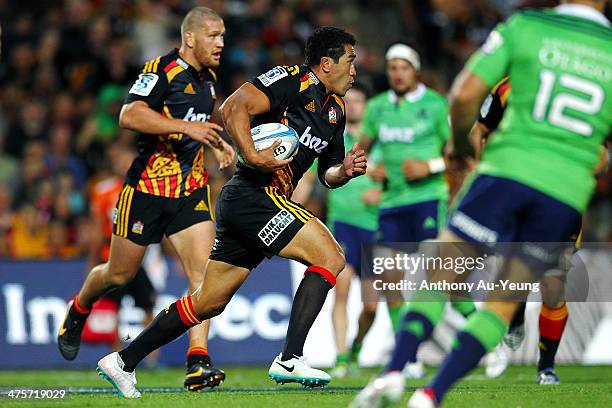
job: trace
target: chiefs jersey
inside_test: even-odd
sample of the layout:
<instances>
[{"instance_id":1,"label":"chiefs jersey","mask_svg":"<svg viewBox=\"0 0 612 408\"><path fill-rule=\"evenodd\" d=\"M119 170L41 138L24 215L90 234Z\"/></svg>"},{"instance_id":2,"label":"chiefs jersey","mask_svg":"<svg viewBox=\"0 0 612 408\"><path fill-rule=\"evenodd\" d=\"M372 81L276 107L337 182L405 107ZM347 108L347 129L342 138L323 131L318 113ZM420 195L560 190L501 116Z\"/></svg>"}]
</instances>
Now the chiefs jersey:
<instances>
[{"instance_id":1,"label":"chiefs jersey","mask_svg":"<svg viewBox=\"0 0 612 408\"><path fill-rule=\"evenodd\" d=\"M249 81L266 95L270 102L270 111L256 116L252 120L252 127L265 123L282 123L294 129L298 133L300 145L297 153L288 165L272 173L265 173L240 164L232 183L245 180L263 187L275 187L289 198L297 183L318 157L318 170L320 179L325 186L324 174L331 167L342 162L345 152L343 135L345 124L345 106L341 97L327 93L325 87L310 68L305 65L299 66L279 66Z\"/></svg>"},{"instance_id":2,"label":"chiefs jersey","mask_svg":"<svg viewBox=\"0 0 612 408\"><path fill-rule=\"evenodd\" d=\"M125 104L140 100L145 102L153 109L168 118L205 122L210 120L216 97L214 85L217 76L210 68L200 73L178 56L179 51L175 50L166 55L147 62L138 78L129 91ZM138 153L126 177L126 183L140 191L162 197L177 198L190 195L193 191L204 186L207 182L208 174L204 167L204 155L202 142L191 139L188 134L178 133L157 135L138 134Z\"/></svg>"}]
</instances>

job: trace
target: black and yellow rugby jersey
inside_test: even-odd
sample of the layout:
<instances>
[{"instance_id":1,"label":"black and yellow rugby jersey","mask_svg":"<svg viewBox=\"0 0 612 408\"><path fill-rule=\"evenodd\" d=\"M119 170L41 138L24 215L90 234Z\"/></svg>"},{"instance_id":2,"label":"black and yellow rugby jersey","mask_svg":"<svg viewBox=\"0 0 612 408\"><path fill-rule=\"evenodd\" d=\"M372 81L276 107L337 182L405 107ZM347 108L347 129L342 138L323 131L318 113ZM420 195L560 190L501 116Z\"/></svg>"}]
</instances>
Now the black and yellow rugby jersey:
<instances>
[{"instance_id":1,"label":"black and yellow rugby jersey","mask_svg":"<svg viewBox=\"0 0 612 408\"><path fill-rule=\"evenodd\" d=\"M509 77L505 77L494 86L489 94L482 103L479 113L478 121L486 126L492 131L497 129L502 119L507 104L507 100L511 92Z\"/></svg>"},{"instance_id":2,"label":"black and yellow rugby jersey","mask_svg":"<svg viewBox=\"0 0 612 408\"><path fill-rule=\"evenodd\" d=\"M282 123L294 129L300 138L300 145L297 153L288 165L272 173L265 173L238 163L238 169L231 183L239 183L242 179L263 187L274 187L289 198L302 176L311 166L317 156L319 177L324 185L324 173L331 167L342 162L345 156L343 134L345 126L345 106L342 98L334 94L327 94L325 87L307 65L295 66L279 66L249 81L268 96L270 103L270 111L252 118L252 127L265 123Z\"/></svg>"},{"instance_id":3,"label":"black and yellow rugby jersey","mask_svg":"<svg viewBox=\"0 0 612 408\"><path fill-rule=\"evenodd\" d=\"M146 63L141 73L129 91L124 103L141 100L165 117L204 122L210 120L216 97L214 85L216 80L216 73L209 68L199 72L179 57L177 49L166 55L159 57ZM125 178L126 183L140 191L162 197L177 198L190 195L194 190L204 187L209 176L204 166L204 149L203 144L182 133L156 135L138 134L138 153Z\"/></svg>"}]
</instances>

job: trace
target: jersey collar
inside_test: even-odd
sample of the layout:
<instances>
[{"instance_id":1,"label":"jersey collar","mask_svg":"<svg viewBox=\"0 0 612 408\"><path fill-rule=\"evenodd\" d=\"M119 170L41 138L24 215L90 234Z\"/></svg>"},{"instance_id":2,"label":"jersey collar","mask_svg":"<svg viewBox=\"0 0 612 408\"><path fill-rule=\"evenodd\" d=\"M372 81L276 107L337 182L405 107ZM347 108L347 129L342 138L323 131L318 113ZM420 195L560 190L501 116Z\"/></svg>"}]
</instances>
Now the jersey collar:
<instances>
[{"instance_id":1,"label":"jersey collar","mask_svg":"<svg viewBox=\"0 0 612 408\"><path fill-rule=\"evenodd\" d=\"M175 58L178 64L183 68L191 72L195 77L196 78L200 78L200 72L196 68L192 66L183 59L181 58L179 53L179 49L175 48L174 52L175 54ZM205 72L207 68L205 67L204 67L201 72Z\"/></svg>"},{"instance_id":2,"label":"jersey collar","mask_svg":"<svg viewBox=\"0 0 612 408\"><path fill-rule=\"evenodd\" d=\"M319 91L320 91L324 94L328 93L327 92L325 85L324 85L310 67L306 66L309 78Z\"/></svg>"},{"instance_id":3,"label":"jersey collar","mask_svg":"<svg viewBox=\"0 0 612 408\"><path fill-rule=\"evenodd\" d=\"M591 7L585 5L579 4L563 4L555 8L555 11L560 14L570 15L576 17L578 17L590 20L608 27L610 26L610 21L601 13L597 10Z\"/></svg>"},{"instance_id":4,"label":"jersey collar","mask_svg":"<svg viewBox=\"0 0 612 408\"><path fill-rule=\"evenodd\" d=\"M405 94L404 97L405 100L412 103L419 101L425 95L426 89L425 84L419 83L414 91ZM396 93L391 89L388 92L388 97L390 102L394 104L398 102L398 97Z\"/></svg>"}]
</instances>

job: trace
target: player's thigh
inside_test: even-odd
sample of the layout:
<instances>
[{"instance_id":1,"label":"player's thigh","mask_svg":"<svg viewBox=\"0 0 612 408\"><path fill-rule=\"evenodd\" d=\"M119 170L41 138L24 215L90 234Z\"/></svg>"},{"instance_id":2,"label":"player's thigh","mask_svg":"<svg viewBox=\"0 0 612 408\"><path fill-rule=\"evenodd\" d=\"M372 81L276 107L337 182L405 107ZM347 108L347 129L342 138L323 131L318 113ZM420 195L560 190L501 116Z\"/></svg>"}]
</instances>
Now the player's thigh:
<instances>
[{"instance_id":1,"label":"player's thigh","mask_svg":"<svg viewBox=\"0 0 612 408\"><path fill-rule=\"evenodd\" d=\"M208 318L221 313L227 304L249 275L250 270L246 268L215 260L209 260L203 282L199 288L193 293L192 298L194 304L194 308L199 318Z\"/></svg>"},{"instance_id":2,"label":"player's thigh","mask_svg":"<svg viewBox=\"0 0 612 408\"><path fill-rule=\"evenodd\" d=\"M484 253L481 245L466 241L449 229L444 228L438 235L436 240L423 243L423 249L428 253L435 253L438 258L442 260L462 258L467 259L476 259ZM464 282L468 280L470 275L470 271L459 274L454 270L433 268L427 270L427 277L431 281Z\"/></svg>"},{"instance_id":3,"label":"player's thigh","mask_svg":"<svg viewBox=\"0 0 612 408\"><path fill-rule=\"evenodd\" d=\"M577 210L570 206L538 191L531 189L532 198L531 206L527 209L524 219L519 228L517 242L523 242L522 250L520 254L540 278L552 268L558 268L565 251L573 249L575 245L570 238L580 230L582 222L582 216Z\"/></svg>"},{"instance_id":4,"label":"player's thigh","mask_svg":"<svg viewBox=\"0 0 612 408\"><path fill-rule=\"evenodd\" d=\"M291 240L279 253L280 257L296 260L309 266L314 265L324 267L337 276L344 269L345 263L344 252L325 225L318 218L310 218Z\"/></svg>"},{"instance_id":5,"label":"player's thigh","mask_svg":"<svg viewBox=\"0 0 612 408\"><path fill-rule=\"evenodd\" d=\"M184 270L190 282L198 283L202 280L206 264L208 260L215 235L215 229L212 221L205 221L190 226L169 236L168 239L175 249L182 264Z\"/></svg>"},{"instance_id":6,"label":"player's thigh","mask_svg":"<svg viewBox=\"0 0 612 408\"><path fill-rule=\"evenodd\" d=\"M135 243L126 238L113 234L111 238L110 250L108 264L108 273L112 276L120 276L126 278L126 283L133 278L140 266L146 250L146 247Z\"/></svg>"},{"instance_id":7,"label":"player's thigh","mask_svg":"<svg viewBox=\"0 0 612 408\"><path fill-rule=\"evenodd\" d=\"M344 258L342 250L329 231L314 215L297 203L290 200L279 190L273 187L260 188L249 185L226 185L222 190L217 203L217 239L210 258L253 269L264 257L270 258L275 255L299 261L307 265L323 266L337 276L344 267Z\"/></svg>"}]
</instances>

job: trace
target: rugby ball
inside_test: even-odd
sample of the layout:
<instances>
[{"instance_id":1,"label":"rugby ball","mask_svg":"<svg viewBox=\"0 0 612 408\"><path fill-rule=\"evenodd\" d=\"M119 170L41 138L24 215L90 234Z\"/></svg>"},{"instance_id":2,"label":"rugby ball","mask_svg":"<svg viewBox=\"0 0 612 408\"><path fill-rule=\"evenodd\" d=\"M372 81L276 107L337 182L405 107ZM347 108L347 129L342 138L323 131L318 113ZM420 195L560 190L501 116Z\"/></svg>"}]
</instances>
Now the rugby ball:
<instances>
[{"instance_id":1,"label":"rugby ball","mask_svg":"<svg viewBox=\"0 0 612 408\"><path fill-rule=\"evenodd\" d=\"M267 148L273 144L277 139L281 139L281 144L274 150L274 155L277 160L282 160L287 159L293 156L297 153L299 146L299 138L297 133L294 129L279 123L265 123L251 129L251 133L256 150L260 151ZM246 163L242 154L238 151L238 161L245 165Z\"/></svg>"}]
</instances>

